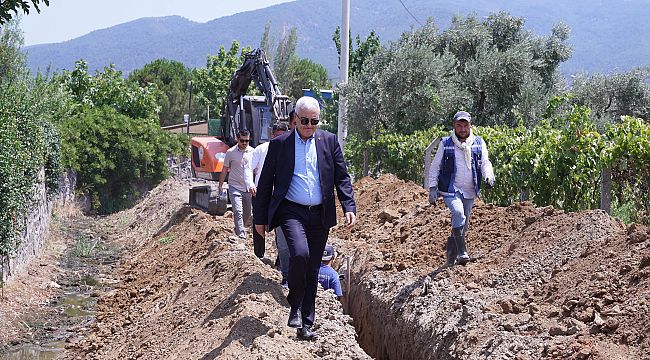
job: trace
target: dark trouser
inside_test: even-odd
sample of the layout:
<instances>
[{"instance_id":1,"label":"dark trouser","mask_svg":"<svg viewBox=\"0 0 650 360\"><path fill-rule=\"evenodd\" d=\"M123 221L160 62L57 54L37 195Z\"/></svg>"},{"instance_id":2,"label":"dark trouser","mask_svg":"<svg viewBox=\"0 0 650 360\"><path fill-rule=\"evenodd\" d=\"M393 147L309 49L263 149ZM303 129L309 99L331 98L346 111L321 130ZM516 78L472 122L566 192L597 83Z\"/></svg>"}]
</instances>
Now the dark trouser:
<instances>
[{"instance_id":1,"label":"dark trouser","mask_svg":"<svg viewBox=\"0 0 650 360\"><path fill-rule=\"evenodd\" d=\"M261 235L253 228L253 236L254 254L259 258L263 258L265 253L265 236Z\"/></svg>"},{"instance_id":2,"label":"dark trouser","mask_svg":"<svg viewBox=\"0 0 650 360\"><path fill-rule=\"evenodd\" d=\"M301 308L303 326L312 326L315 319L315 302L317 291L319 270L322 256L328 237L329 229L323 226L321 206L308 208L285 200L281 204L278 210L277 215L288 245L290 254L289 277L288 275L289 291L287 299L292 309Z\"/></svg>"}]
</instances>

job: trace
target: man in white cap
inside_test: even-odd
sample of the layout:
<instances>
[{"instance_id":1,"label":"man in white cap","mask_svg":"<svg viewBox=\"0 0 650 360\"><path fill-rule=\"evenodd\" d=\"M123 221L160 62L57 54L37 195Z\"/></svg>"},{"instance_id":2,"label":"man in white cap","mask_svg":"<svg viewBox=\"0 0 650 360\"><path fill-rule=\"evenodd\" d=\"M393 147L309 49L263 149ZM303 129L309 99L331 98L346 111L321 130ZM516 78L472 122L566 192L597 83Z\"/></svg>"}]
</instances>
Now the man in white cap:
<instances>
[{"instance_id":1,"label":"man in white cap","mask_svg":"<svg viewBox=\"0 0 650 360\"><path fill-rule=\"evenodd\" d=\"M471 115L465 111L458 111L453 118L453 130L451 135L442 139L430 167L429 180L429 203L434 204L437 200L438 196L442 196L451 213L452 235L447 239L446 250L447 259L446 266L453 266L457 262L463 266L470 261L465 240L474 199L480 195L480 188L484 180L491 188L494 184L495 178L491 162L489 161L487 147L481 137L472 134Z\"/></svg>"},{"instance_id":2,"label":"man in white cap","mask_svg":"<svg viewBox=\"0 0 650 360\"><path fill-rule=\"evenodd\" d=\"M340 280L339 275L330 265L336 256L336 252L334 248L331 244L327 244L324 250L318 276L318 281L322 286L324 290L332 289L337 297L343 296Z\"/></svg>"}]
</instances>

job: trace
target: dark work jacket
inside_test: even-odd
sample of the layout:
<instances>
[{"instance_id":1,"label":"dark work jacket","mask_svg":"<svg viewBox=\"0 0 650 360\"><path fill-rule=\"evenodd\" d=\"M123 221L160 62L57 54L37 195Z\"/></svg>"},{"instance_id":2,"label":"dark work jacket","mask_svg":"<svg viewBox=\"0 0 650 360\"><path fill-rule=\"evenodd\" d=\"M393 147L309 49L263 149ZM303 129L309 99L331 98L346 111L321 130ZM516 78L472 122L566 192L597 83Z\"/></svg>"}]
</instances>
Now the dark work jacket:
<instances>
[{"instance_id":1,"label":"dark work jacket","mask_svg":"<svg viewBox=\"0 0 650 360\"><path fill-rule=\"evenodd\" d=\"M295 163L295 137L298 131L294 130L271 140L260 177L254 202L254 222L258 225L269 225L270 230L280 225L275 215L280 204L285 198L292 180ZM317 129L314 135L322 197L322 213L323 225L328 228L336 225L336 214L334 190L336 188L338 198L344 212L352 212L356 214L356 207L350 177L348 173L340 146L335 135L323 130Z\"/></svg>"},{"instance_id":2,"label":"dark work jacket","mask_svg":"<svg viewBox=\"0 0 650 360\"><path fill-rule=\"evenodd\" d=\"M455 159L455 149L456 147L451 136L443 138L442 140L444 147L444 155L440 167L440 173L438 179L438 189L442 194L453 195L457 190L454 186L454 182L456 174ZM474 184L474 189L477 196L480 196L481 181L482 151L482 145L483 141L480 136L475 136L474 142L471 146L471 153L472 157L471 162L472 177Z\"/></svg>"}]
</instances>

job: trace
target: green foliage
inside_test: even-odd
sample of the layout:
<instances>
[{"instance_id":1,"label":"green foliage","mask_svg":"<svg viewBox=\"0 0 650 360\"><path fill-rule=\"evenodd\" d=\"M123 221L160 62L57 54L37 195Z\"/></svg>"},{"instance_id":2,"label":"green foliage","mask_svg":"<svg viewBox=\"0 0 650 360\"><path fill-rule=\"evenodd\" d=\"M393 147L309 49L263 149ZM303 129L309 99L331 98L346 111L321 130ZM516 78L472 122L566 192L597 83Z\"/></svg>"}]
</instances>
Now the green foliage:
<instances>
[{"instance_id":1,"label":"green foliage","mask_svg":"<svg viewBox=\"0 0 650 360\"><path fill-rule=\"evenodd\" d=\"M486 201L506 205L517 200L522 190L527 190L532 201L539 206L550 205L572 211L599 207L599 188L600 174L604 164L599 161L604 145L602 138L588 118L588 109L581 107L574 107L572 111L560 117L543 120L542 124L532 129L527 129L522 126L515 128L500 127L495 129L485 128L477 128L476 133L482 136L488 145L497 180L495 188L484 193Z\"/></svg>"},{"instance_id":2,"label":"green foliage","mask_svg":"<svg viewBox=\"0 0 650 360\"><path fill-rule=\"evenodd\" d=\"M157 104L154 86L141 86L136 83L128 81L122 77L122 73L114 68L113 64L104 68L104 72L97 71L93 77L88 74L88 66L85 61L81 60L75 63L75 69L71 71L64 71L62 75L56 77L68 90L72 95L73 99L77 105L75 109L75 113L82 113L90 109L107 106L113 108L120 113L133 118L149 118L155 116L159 109Z\"/></svg>"},{"instance_id":3,"label":"green foliage","mask_svg":"<svg viewBox=\"0 0 650 360\"><path fill-rule=\"evenodd\" d=\"M263 50L266 54L268 59L273 59L274 53L273 44L275 44L276 39L275 35L271 33L271 21L267 21L265 25L265 29L261 39L259 48Z\"/></svg>"},{"instance_id":4,"label":"green foliage","mask_svg":"<svg viewBox=\"0 0 650 360\"><path fill-rule=\"evenodd\" d=\"M553 96L559 94L563 86L558 70L559 64L570 57L570 49L567 44L568 30L564 25L556 25L549 37L537 37L524 29L524 20L504 13L498 13L481 20L475 16L454 18L449 29L439 32L431 19L425 26L403 34L399 41L380 47L363 61L363 67L357 75L352 77L347 88L349 131L367 139L389 132L408 134L436 125L447 124L455 111L465 109L473 114L473 122L478 125L502 124L512 126L522 123L529 126L537 124L548 100Z\"/></svg>"},{"instance_id":5,"label":"green foliage","mask_svg":"<svg viewBox=\"0 0 650 360\"><path fill-rule=\"evenodd\" d=\"M39 98L34 97L27 83L23 82L16 82L9 84L0 85L0 144L0 255L10 254L17 247L19 240L19 233L22 229L22 217L32 201L33 186L38 183L38 172L45 166L46 184L50 193L57 188L60 169L57 159L58 153L58 137L52 124L43 118L47 109L40 108Z\"/></svg>"},{"instance_id":6,"label":"green foliage","mask_svg":"<svg viewBox=\"0 0 650 360\"><path fill-rule=\"evenodd\" d=\"M293 26L287 34L286 28L283 32L277 47L277 50L272 60L272 66L274 74L281 88L287 93L289 86L291 77L290 70L291 63L295 56L295 51L297 43L297 29Z\"/></svg>"},{"instance_id":7,"label":"green foliage","mask_svg":"<svg viewBox=\"0 0 650 360\"><path fill-rule=\"evenodd\" d=\"M361 178L366 172L364 168L368 168L368 174L376 176L386 172L395 174L402 179L422 183L424 164L424 153L426 148L433 139L446 134L444 128L437 126L424 131L417 131L407 136L396 134L386 133L375 138L366 140L351 136L346 146L346 157L350 163L350 172L357 178Z\"/></svg>"},{"instance_id":8,"label":"green foliage","mask_svg":"<svg viewBox=\"0 0 650 360\"><path fill-rule=\"evenodd\" d=\"M293 57L289 65L286 76L287 87L285 89L285 94L295 99L297 99L303 96L302 88L307 88L316 90L321 89L328 89L332 86L329 81L327 71L323 66L308 59Z\"/></svg>"},{"instance_id":9,"label":"green foliage","mask_svg":"<svg viewBox=\"0 0 650 360\"><path fill-rule=\"evenodd\" d=\"M160 240L159 240L162 245L166 245L170 244L175 240L175 236L173 235L167 235L165 236L160 238Z\"/></svg>"},{"instance_id":10,"label":"green foliage","mask_svg":"<svg viewBox=\"0 0 650 360\"><path fill-rule=\"evenodd\" d=\"M608 75L602 74L596 74L588 75L583 73L576 76L572 86L573 103L587 106L592 109L592 119L601 127L608 123L616 122L624 115L650 119L650 66L642 68L638 68L628 72Z\"/></svg>"},{"instance_id":11,"label":"green foliage","mask_svg":"<svg viewBox=\"0 0 650 360\"><path fill-rule=\"evenodd\" d=\"M6 82L15 81L25 75L26 70L25 68L26 58L25 54L20 50L24 43L18 20L13 20L3 25L0 20L0 82Z\"/></svg>"},{"instance_id":12,"label":"green foliage","mask_svg":"<svg viewBox=\"0 0 650 360\"><path fill-rule=\"evenodd\" d=\"M132 204L139 194L139 190L146 189L158 183L168 176L167 155L183 153L187 143L181 138L161 130L156 120L147 119L134 119L119 113L115 109L106 106L98 108L90 109L78 114L63 124L61 132L63 141L64 166L77 172L77 186L90 196L93 209L101 213L108 213L120 210Z\"/></svg>"},{"instance_id":13,"label":"green foliage","mask_svg":"<svg viewBox=\"0 0 650 360\"><path fill-rule=\"evenodd\" d=\"M90 257L94 255L97 251L100 244L99 240L91 237L85 234L82 234L75 238L74 245L72 251L73 254L78 257Z\"/></svg>"},{"instance_id":14,"label":"green foliage","mask_svg":"<svg viewBox=\"0 0 650 360\"><path fill-rule=\"evenodd\" d=\"M362 42L360 35L356 35L356 49L353 45L352 36L349 36L349 76L352 77L360 73L364 66L365 61L380 49L380 40L373 30L369 34ZM332 39L336 45L339 61L339 69L340 67L341 50L340 37L340 28L338 25L332 37Z\"/></svg>"},{"instance_id":15,"label":"green foliage","mask_svg":"<svg viewBox=\"0 0 650 360\"><path fill-rule=\"evenodd\" d=\"M164 126L182 123L184 114L188 113L189 99L189 81L192 80L192 72L184 65L180 62L172 60L162 59L158 59L145 65L142 69L138 69L134 71L129 75L128 80L137 84L141 87L146 88L150 86L155 86L156 90L155 95L157 103L160 108L160 112L158 113L160 126ZM191 118L196 120L203 112L201 107L197 106L193 106L192 111Z\"/></svg>"},{"instance_id":16,"label":"green foliage","mask_svg":"<svg viewBox=\"0 0 650 360\"><path fill-rule=\"evenodd\" d=\"M14 20L0 27L0 253L0 257L12 254L18 246L24 223L23 217L33 201L34 186L39 184L39 172L44 168L46 189L51 195L58 187L58 181L61 171L60 160L60 141L56 124L68 114L68 96L62 88L38 76L34 79L30 78L25 63L25 56L19 51L22 44L22 34Z\"/></svg>"},{"instance_id":17,"label":"green foliage","mask_svg":"<svg viewBox=\"0 0 650 360\"><path fill-rule=\"evenodd\" d=\"M612 185L613 197L616 203L624 206L630 202L635 211L630 214L630 220L637 222L650 222L650 128L650 124L640 119L626 116L621 118L620 123L608 125L603 135L606 140L606 144L602 154L602 161L612 169Z\"/></svg>"},{"instance_id":18,"label":"green foliage","mask_svg":"<svg viewBox=\"0 0 650 360\"><path fill-rule=\"evenodd\" d=\"M252 51L248 46L240 50L240 44L235 40L228 51L221 45L218 55L208 55L207 60L206 68L195 69L193 76L195 80L194 90L197 95L197 100L205 105L211 105L217 109L222 109L225 105L224 100L228 93L228 88L230 80L236 71L244 61L243 54Z\"/></svg>"},{"instance_id":19,"label":"green foliage","mask_svg":"<svg viewBox=\"0 0 650 360\"><path fill-rule=\"evenodd\" d=\"M294 27L288 30L285 28L281 34L275 50L273 48L275 44L276 35L271 32L271 22L267 22L265 26L265 30L260 41L260 48L264 50L270 63L275 78L284 94L295 100L303 96L302 89L307 88L311 89L317 92L321 89L326 88L331 88L327 71L321 64L316 63L309 59L299 57L295 55L295 51L297 43L297 29Z\"/></svg>"},{"instance_id":20,"label":"green foliage","mask_svg":"<svg viewBox=\"0 0 650 360\"><path fill-rule=\"evenodd\" d=\"M13 16L17 15L19 11L25 12L24 14L28 15L31 9L31 5L40 14L40 5L43 4L49 7L49 0L4 0L0 2L0 25L10 21ZM13 11L14 15L10 13Z\"/></svg>"},{"instance_id":21,"label":"green foliage","mask_svg":"<svg viewBox=\"0 0 650 360\"><path fill-rule=\"evenodd\" d=\"M650 223L650 125L638 118L623 117L619 123L610 125L602 134L596 131L596 127L589 117L589 109L581 106L571 106L569 111L542 120L540 125L529 129L522 125L516 126L474 127L474 132L485 140L495 172L496 183L494 188L482 190L483 200L505 206L519 200L522 191L527 191L531 200L538 206L550 205L570 211L599 208L600 202L600 182L603 169L612 168L612 187L614 210L632 221ZM349 168L356 178L364 175L364 156L367 162L368 173L375 176L387 172L393 173L402 179L423 183L424 150L437 136L448 136L448 132L438 125L426 131L417 131L409 135L383 134L371 139L351 138L346 147L346 156L351 163Z\"/></svg>"}]
</instances>

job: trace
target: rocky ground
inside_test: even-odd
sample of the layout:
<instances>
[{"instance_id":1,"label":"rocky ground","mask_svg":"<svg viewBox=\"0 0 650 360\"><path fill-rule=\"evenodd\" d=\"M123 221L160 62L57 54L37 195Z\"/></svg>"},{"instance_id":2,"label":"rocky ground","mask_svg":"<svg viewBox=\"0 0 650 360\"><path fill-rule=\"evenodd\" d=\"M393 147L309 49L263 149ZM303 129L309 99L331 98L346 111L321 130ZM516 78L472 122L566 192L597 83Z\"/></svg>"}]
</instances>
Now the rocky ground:
<instances>
[{"instance_id":1,"label":"rocky ground","mask_svg":"<svg viewBox=\"0 0 650 360\"><path fill-rule=\"evenodd\" d=\"M56 274L66 274L66 233L54 237L50 260L37 259L30 273L7 285L13 300L3 299L2 309L14 308L11 318L3 311L1 339L9 344L48 338L65 340L66 359L367 359L650 359L650 279L650 231L642 225L628 226L602 212L565 213L554 208L536 208L526 202L503 208L477 203L472 218L467 247L477 261L444 270L444 243L450 228L448 211L442 202L431 207L422 188L387 175L375 180L367 178L355 183L359 224L351 228L335 227L330 236L339 253L336 268L349 262L349 285L341 303L329 292L319 291L316 329L321 336L314 342L298 341L294 330L286 326L288 307L278 273L271 264L275 254L270 236L267 240L267 258L260 260L253 255L251 240L243 243L232 236L232 214L217 218L186 207L187 184L170 180L155 189L137 207L102 219L91 219L86 228L107 245L93 277L101 280L87 289L96 301L96 321L92 316L65 322L52 309L63 290L48 282L57 280ZM34 318L47 319L48 325L33 329L29 337L23 324L34 324ZM58 330L59 338L50 335Z\"/></svg>"},{"instance_id":2,"label":"rocky ground","mask_svg":"<svg viewBox=\"0 0 650 360\"><path fill-rule=\"evenodd\" d=\"M589 359L650 359L650 269L649 228L637 225L628 226L600 211L568 213L552 208L536 208L528 203L517 204L504 208L478 203L472 215L468 244L470 252L478 261L446 270L438 267L444 263L444 241L450 230L448 210L442 201L434 206L428 205L426 192L420 187L386 175L377 180L363 179L355 185L361 223L352 229L340 228L334 231L341 252L352 259L352 288L345 302L358 327L362 346L371 356L381 359L527 359L552 358Z\"/></svg>"}]
</instances>

